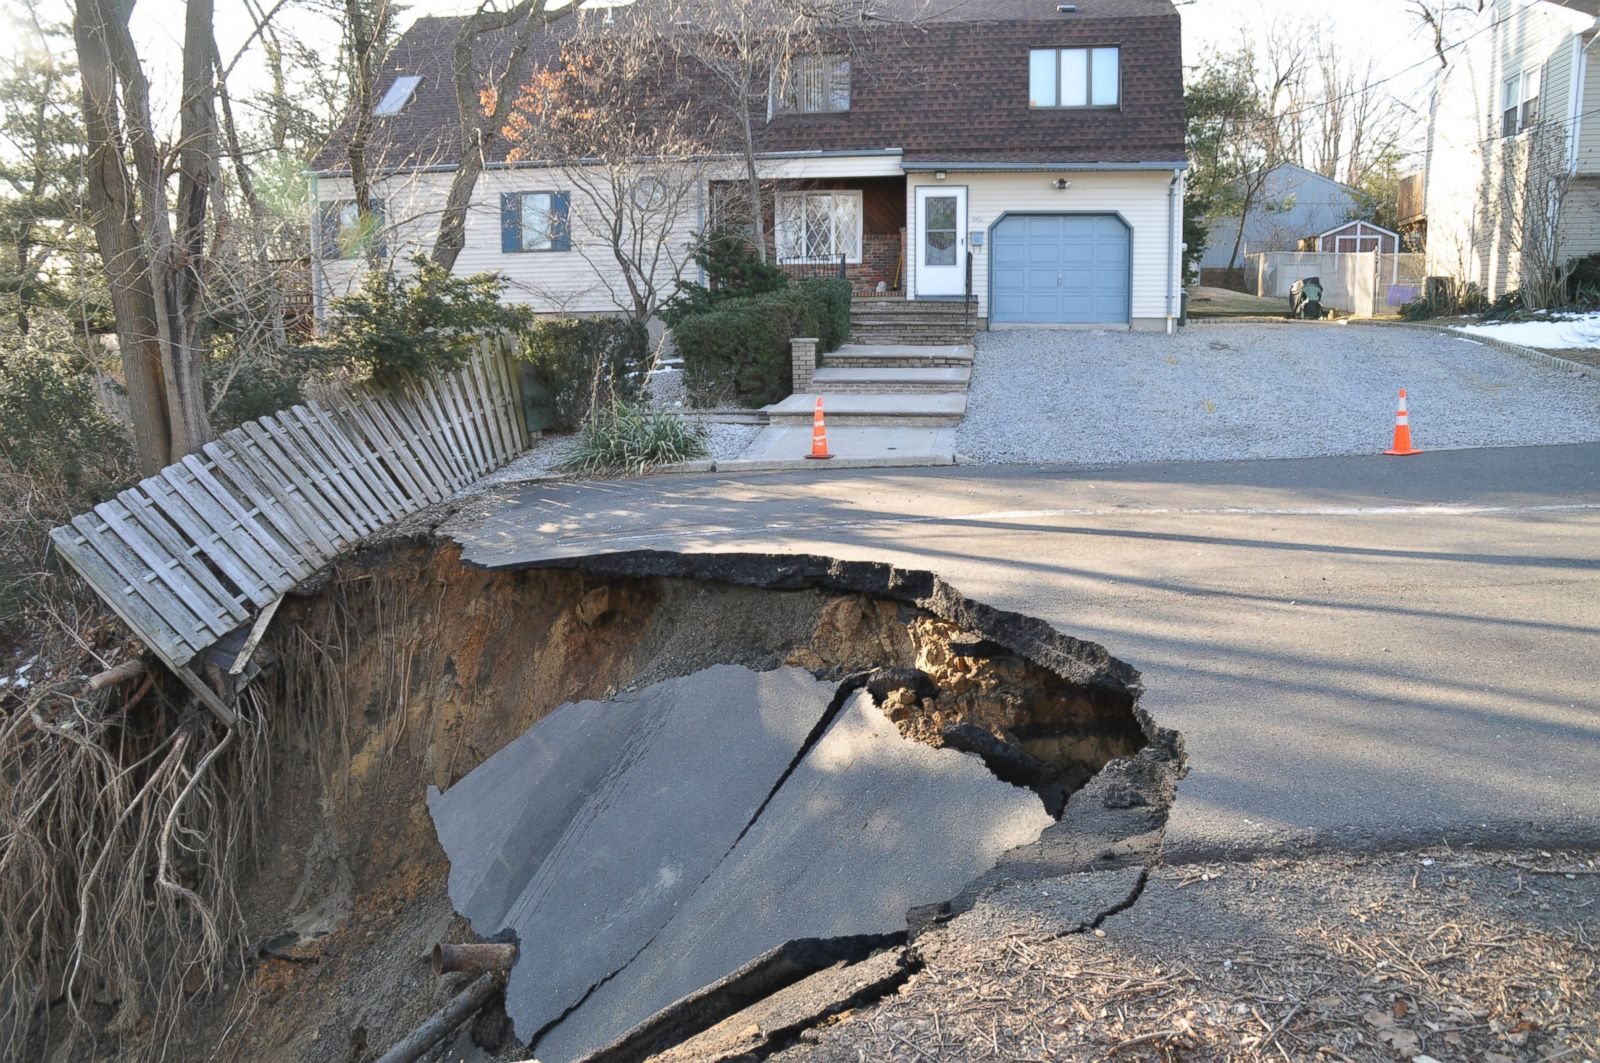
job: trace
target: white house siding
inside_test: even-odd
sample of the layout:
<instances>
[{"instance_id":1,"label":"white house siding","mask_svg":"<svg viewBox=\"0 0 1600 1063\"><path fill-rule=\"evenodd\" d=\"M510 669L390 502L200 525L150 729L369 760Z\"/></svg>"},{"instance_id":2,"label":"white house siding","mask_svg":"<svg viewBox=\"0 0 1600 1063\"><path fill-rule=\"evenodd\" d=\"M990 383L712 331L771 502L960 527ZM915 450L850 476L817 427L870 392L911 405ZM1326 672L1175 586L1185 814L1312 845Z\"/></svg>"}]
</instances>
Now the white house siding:
<instances>
[{"instance_id":1,"label":"white house siding","mask_svg":"<svg viewBox=\"0 0 1600 1063\"><path fill-rule=\"evenodd\" d=\"M1568 127L1573 116L1572 68L1575 36L1594 24L1594 18L1555 3L1500 0L1485 11L1441 77L1432 99L1425 200L1428 224L1427 272L1481 285L1492 298L1518 286L1521 270L1509 219L1520 214L1521 181L1505 182L1504 174L1517 171L1514 161L1527 138L1500 138L1502 82L1509 76L1526 70L1541 70L1540 111L1544 117Z\"/></svg>"},{"instance_id":2,"label":"white house siding","mask_svg":"<svg viewBox=\"0 0 1600 1063\"><path fill-rule=\"evenodd\" d=\"M1578 104L1579 126L1577 167L1579 174L1600 175L1600 67L1597 63L1597 54L1600 50L1600 44L1591 44L1593 37L1583 36L1575 40L1574 53L1582 57L1582 62L1574 62L1574 68L1580 71Z\"/></svg>"},{"instance_id":3,"label":"white house siding","mask_svg":"<svg viewBox=\"0 0 1600 1063\"><path fill-rule=\"evenodd\" d=\"M987 321L989 302L989 256L993 227L1007 212L1058 213L1116 213L1130 226L1132 262L1131 314L1134 328L1165 328L1169 317L1177 315L1177 288L1181 257L1177 244L1181 237L1182 182L1176 189L1175 218L1169 217L1169 196L1174 170L1046 172L965 172L951 168L945 181L937 181L931 173L916 172L908 179L907 248L917 247L915 192L921 186L965 186L968 191L968 230L985 232L984 246L974 248L973 283L980 318ZM916 254L907 254L907 294L916 293ZM1072 183L1066 190L1055 189L1054 182L1063 176Z\"/></svg>"},{"instance_id":4,"label":"white house siding","mask_svg":"<svg viewBox=\"0 0 1600 1063\"><path fill-rule=\"evenodd\" d=\"M454 267L458 275L498 271L507 279L506 301L531 305L543 312L567 314L615 313L628 307L627 289L606 245L587 233L582 216L584 200L559 171L531 168L485 170L479 179L466 220L466 240ZM374 196L383 201L386 224L384 249L388 258L401 266L412 254L432 248L451 178L450 172L393 175L374 182ZM570 191L569 220L573 246L571 251L502 252L500 197L503 192ZM366 265L363 259L319 259L319 307L358 284ZM315 182L318 203L347 200L352 196L350 179L321 177ZM699 209L687 210L673 242L685 254L701 219Z\"/></svg>"},{"instance_id":5,"label":"white house siding","mask_svg":"<svg viewBox=\"0 0 1600 1063\"><path fill-rule=\"evenodd\" d=\"M562 171L532 167L494 168L481 174L468 214L466 241L454 268L458 275L498 271L507 279L506 301L536 306L539 311L555 314L613 313L628 307L628 291L606 245L587 233L582 214L585 200ZM374 182L374 194L384 204L386 257L402 268L411 255L432 247L452 175L446 172L391 175ZM501 248L500 196L503 192L569 191L569 220L573 250L505 253ZM764 159L759 166L762 179L787 179L895 176L902 174L898 151L871 154ZM364 259L319 259L317 294L319 313L329 300L354 289L365 270ZM673 240L678 255L684 255L703 221L703 188L693 209L685 211ZM341 177L316 178L316 200L322 204L352 198L351 180ZM717 164L712 179L737 181L742 175L741 163ZM685 276L695 277L692 264Z\"/></svg>"}]
</instances>

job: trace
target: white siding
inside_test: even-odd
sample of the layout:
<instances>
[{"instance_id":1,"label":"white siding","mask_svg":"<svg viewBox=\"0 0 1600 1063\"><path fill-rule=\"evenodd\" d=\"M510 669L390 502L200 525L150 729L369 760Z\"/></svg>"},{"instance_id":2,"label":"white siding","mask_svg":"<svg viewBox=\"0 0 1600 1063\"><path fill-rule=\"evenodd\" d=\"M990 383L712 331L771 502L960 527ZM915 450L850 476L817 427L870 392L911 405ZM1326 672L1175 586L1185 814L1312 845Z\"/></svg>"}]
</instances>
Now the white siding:
<instances>
[{"instance_id":1,"label":"white siding","mask_svg":"<svg viewBox=\"0 0 1600 1063\"><path fill-rule=\"evenodd\" d=\"M1579 75L1580 93L1578 105L1579 125L1578 148L1578 170L1580 174L1593 175L1600 174L1600 68L1597 64L1596 52L1600 50L1600 44L1585 48L1590 38L1579 38L1578 49L1584 60L1574 66L1583 72Z\"/></svg>"},{"instance_id":2,"label":"white siding","mask_svg":"<svg viewBox=\"0 0 1600 1063\"><path fill-rule=\"evenodd\" d=\"M536 306L541 312L582 314L615 312L628 307L628 294L619 270L609 258L608 246L587 232L583 215L583 198L560 171L530 168L488 170L480 176L467 217L465 245L453 270L459 275L499 271L508 281L506 301ZM451 178L449 172L389 176L374 183L374 195L383 200L386 222L386 253L397 265L432 246ZM570 191L570 225L573 247L570 251L504 253L501 249L500 193L519 191ZM357 285L366 265L362 260L321 259L322 298L336 297ZM700 209L687 210L671 242L677 256L684 256L700 221ZM322 203L351 197L351 184L347 178L319 178L316 198Z\"/></svg>"},{"instance_id":3,"label":"white siding","mask_svg":"<svg viewBox=\"0 0 1600 1063\"><path fill-rule=\"evenodd\" d=\"M1435 88L1430 122L1425 201L1428 225L1427 272L1481 284L1492 298L1518 285L1520 273L1515 240L1507 221L1519 214L1520 182L1503 180L1510 160L1527 139L1499 137L1503 80L1523 71L1543 70L1539 107L1544 117L1568 126L1572 118L1574 37L1595 20L1556 3L1501 0L1485 11Z\"/></svg>"},{"instance_id":4,"label":"white siding","mask_svg":"<svg viewBox=\"0 0 1600 1063\"><path fill-rule=\"evenodd\" d=\"M914 206L917 186L965 186L968 190L968 230L985 232L984 246L974 249L973 282L980 318L988 319L989 256L993 225L1009 212L1116 213L1131 229L1132 274L1131 315L1138 326L1162 325L1169 315L1168 300L1172 293L1171 315L1177 315L1176 287L1181 258L1174 247L1181 233L1181 181L1177 190L1176 218L1169 219L1169 192L1173 177L1172 170L1130 171L991 173L950 171L945 181L936 181L931 174L914 173L908 182L907 292L914 295L918 220ZM1056 190L1054 182L1063 176L1072 183L1067 190Z\"/></svg>"}]
</instances>

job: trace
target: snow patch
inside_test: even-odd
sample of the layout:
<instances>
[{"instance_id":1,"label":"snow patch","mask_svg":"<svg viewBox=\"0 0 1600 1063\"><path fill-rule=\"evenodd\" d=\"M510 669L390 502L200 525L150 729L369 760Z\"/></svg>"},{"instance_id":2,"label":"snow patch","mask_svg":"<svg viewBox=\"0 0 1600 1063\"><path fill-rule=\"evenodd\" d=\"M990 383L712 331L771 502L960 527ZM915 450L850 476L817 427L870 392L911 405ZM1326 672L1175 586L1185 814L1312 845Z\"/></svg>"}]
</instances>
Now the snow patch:
<instances>
[{"instance_id":1,"label":"snow patch","mask_svg":"<svg viewBox=\"0 0 1600 1063\"><path fill-rule=\"evenodd\" d=\"M1600 313L1543 318L1529 321L1496 323L1483 325L1457 326L1455 330L1463 333L1535 348L1552 349L1600 348Z\"/></svg>"}]
</instances>

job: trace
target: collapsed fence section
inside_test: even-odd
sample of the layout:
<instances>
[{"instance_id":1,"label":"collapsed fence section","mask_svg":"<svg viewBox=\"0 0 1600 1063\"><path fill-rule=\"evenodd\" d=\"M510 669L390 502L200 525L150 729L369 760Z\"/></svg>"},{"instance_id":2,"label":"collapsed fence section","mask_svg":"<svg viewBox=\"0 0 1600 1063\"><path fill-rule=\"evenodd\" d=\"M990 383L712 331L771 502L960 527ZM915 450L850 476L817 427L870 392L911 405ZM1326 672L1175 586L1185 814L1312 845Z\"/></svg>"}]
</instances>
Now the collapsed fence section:
<instances>
[{"instance_id":1,"label":"collapsed fence section","mask_svg":"<svg viewBox=\"0 0 1600 1063\"><path fill-rule=\"evenodd\" d=\"M527 449L529 438L509 340L481 341L462 369L387 390L362 388L293 407L243 425L50 533L56 550L214 713L231 725L235 715L224 699L224 671L238 675L254 642L250 626L269 616L281 595L335 557L385 526L456 493ZM192 665L227 639L235 654L204 661L210 683Z\"/></svg>"}]
</instances>

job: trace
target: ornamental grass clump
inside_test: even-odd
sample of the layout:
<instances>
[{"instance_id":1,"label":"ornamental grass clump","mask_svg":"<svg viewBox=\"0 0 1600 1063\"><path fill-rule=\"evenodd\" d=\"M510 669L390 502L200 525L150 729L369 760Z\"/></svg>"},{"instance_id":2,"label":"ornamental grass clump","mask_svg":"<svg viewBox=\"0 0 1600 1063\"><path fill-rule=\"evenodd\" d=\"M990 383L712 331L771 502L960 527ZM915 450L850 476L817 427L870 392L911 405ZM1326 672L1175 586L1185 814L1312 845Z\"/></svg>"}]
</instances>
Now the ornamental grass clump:
<instances>
[{"instance_id":1,"label":"ornamental grass clump","mask_svg":"<svg viewBox=\"0 0 1600 1063\"><path fill-rule=\"evenodd\" d=\"M707 434L703 426L692 422L677 413L652 409L644 405L619 402L612 405L596 408L580 430L574 455L564 466L567 470L584 475L640 474L652 467L705 458L709 453Z\"/></svg>"}]
</instances>

